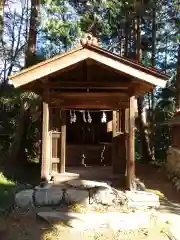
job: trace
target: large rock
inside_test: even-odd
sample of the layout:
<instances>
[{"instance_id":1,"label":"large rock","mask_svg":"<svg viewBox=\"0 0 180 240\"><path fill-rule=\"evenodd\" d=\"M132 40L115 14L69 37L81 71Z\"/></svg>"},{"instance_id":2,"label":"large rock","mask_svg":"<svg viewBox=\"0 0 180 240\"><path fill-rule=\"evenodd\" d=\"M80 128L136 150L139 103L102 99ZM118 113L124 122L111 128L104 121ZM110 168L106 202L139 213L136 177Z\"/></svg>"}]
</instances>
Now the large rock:
<instances>
[{"instance_id":1,"label":"large rock","mask_svg":"<svg viewBox=\"0 0 180 240\"><path fill-rule=\"evenodd\" d=\"M113 188L103 187L98 187L91 189L90 192L91 203L95 203L94 202L99 204L106 205L113 205L116 199L116 195L112 189Z\"/></svg>"},{"instance_id":2,"label":"large rock","mask_svg":"<svg viewBox=\"0 0 180 240\"><path fill-rule=\"evenodd\" d=\"M57 205L61 203L63 196L63 194L64 190L59 186L47 185L47 186L43 188L39 187L36 187L34 195L34 200L36 205L40 206L49 205Z\"/></svg>"},{"instance_id":3,"label":"large rock","mask_svg":"<svg viewBox=\"0 0 180 240\"><path fill-rule=\"evenodd\" d=\"M71 204L75 203L80 204L86 207L89 205L89 192L88 190L78 189L68 189L66 190L65 199L66 203L70 203Z\"/></svg>"},{"instance_id":4,"label":"large rock","mask_svg":"<svg viewBox=\"0 0 180 240\"><path fill-rule=\"evenodd\" d=\"M32 189L28 190L24 190L19 192L15 195L15 202L18 207L23 208L28 208L33 206L33 194L34 190Z\"/></svg>"}]
</instances>

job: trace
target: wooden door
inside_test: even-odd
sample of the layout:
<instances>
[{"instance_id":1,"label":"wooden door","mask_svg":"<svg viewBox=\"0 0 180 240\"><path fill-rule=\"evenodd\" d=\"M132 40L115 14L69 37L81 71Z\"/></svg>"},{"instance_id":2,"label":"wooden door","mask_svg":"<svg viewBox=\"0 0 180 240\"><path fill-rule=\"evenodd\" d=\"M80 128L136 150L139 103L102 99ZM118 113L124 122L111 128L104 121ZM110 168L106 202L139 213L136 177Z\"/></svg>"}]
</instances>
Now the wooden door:
<instances>
[{"instance_id":1,"label":"wooden door","mask_svg":"<svg viewBox=\"0 0 180 240\"><path fill-rule=\"evenodd\" d=\"M50 135L50 149L51 149L50 153L51 165L50 163L51 170L50 168L50 173L55 173L64 172L65 170L65 160L66 144L66 140L65 135L66 137L65 118L65 112L59 109L52 109L50 113L50 130L51 128Z\"/></svg>"},{"instance_id":2,"label":"wooden door","mask_svg":"<svg viewBox=\"0 0 180 240\"><path fill-rule=\"evenodd\" d=\"M51 149L51 173L54 172L59 172L61 156L61 132L55 131L51 131L53 132L50 132Z\"/></svg>"},{"instance_id":3,"label":"wooden door","mask_svg":"<svg viewBox=\"0 0 180 240\"><path fill-rule=\"evenodd\" d=\"M112 147L112 161L113 173L116 174L121 174L125 175L126 171L126 167L127 149L127 140L125 126L125 112L127 112L123 109L124 110L113 111L112 131L113 132Z\"/></svg>"}]
</instances>

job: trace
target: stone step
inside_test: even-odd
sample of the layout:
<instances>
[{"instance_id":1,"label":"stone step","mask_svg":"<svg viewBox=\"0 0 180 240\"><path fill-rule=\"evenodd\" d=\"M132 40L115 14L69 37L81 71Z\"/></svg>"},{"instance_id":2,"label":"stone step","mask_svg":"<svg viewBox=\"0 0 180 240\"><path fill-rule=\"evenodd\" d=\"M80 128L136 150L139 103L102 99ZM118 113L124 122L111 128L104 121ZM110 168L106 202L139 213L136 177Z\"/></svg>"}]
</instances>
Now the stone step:
<instances>
[{"instance_id":1,"label":"stone step","mask_svg":"<svg viewBox=\"0 0 180 240\"><path fill-rule=\"evenodd\" d=\"M57 221L57 223L63 222L66 226L68 226L72 228L76 231L80 231L106 229L108 228L114 230L122 230L120 229L129 230L135 230L141 228L149 228L150 224L150 217L149 215L142 212L130 213L129 214L116 212L102 213L91 213L85 214L81 213L77 213L65 212L67 213L59 212L38 212L37 216L45 220L51 224Z\"/></svg>"},{"instance_id":2,"label":"stone step","mask_svg":"<svg viewBox=\"0 0 180 240\"><path fill-rule=\"evenodd\" d=\"M146 207L152 207L159 208L160 204L158 200L158 202L150 202L144 201L146 202L141 201L135 202L137 201L128 201L128 207L139 207L143 206Z\"/></svg>"},{"instance_id":3,"label":"stone step","mask_svg":"<svg viewBox=\"0 0 180 240\"><path fill-rule=\"evenodd\" d=\"M137 201L144 202L155 202L159 201L159 196L156 195L156 194L148 192L140 191L126 191L126 197L131 200L134 201L139 202Z\"/></svg>"},{"instance_id":4,"label":"stone step","mask_svg":"<svg viewBox=\"0 0 180 240\"><path fill-rule=\"evenodd\" d=\"M126 195L129 208L130 207L137 207L141 206L152 207L160 207L159 196L155 195L157 194L141 191L126 191Z\"/></svg>"}]
</instances>

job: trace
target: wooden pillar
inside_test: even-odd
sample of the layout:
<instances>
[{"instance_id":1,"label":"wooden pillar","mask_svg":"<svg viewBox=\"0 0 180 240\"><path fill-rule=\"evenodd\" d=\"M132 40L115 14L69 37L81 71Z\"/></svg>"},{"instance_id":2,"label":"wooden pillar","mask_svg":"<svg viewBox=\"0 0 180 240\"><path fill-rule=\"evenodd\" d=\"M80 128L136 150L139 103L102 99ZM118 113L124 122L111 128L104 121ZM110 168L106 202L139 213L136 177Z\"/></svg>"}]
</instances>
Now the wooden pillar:
<instances>
[{"instance_id":1,"label":"wooden pillar","mask_svg":"<svg viewBox=\"0 0 180 240\"><path fill-rule=\"evenodd\" d=\"M124 130L124 126L121 125L124 124L124 111L121 109L117 110L119 111L113 111L113 115L112 128L113 132L112 147L112 169L114 174L118 174L122 176L126 175L125 174L126 168L126 145L125 147L126 141L125 135L122 131L123 128Z\"/></svg>"},{"instance_id":2,"label":"wooden pillar","mask_svg":"<svg viewBox=\"0 0 180 240\"><path fill-rule=\"evenodd\" d=\"M128 135L128 141L127 148L128 146L127 157L127 188L131 190L135 190L135 181L134 183L135 177L135 140L135 135L134 131L135 125L135 111L134 107L135 103L135 99L134 97L130 97L129 102L129 107L128 126L129 124L128 130L129 134Z\"/></svg>"},{"instance_id":3,"label":"wooden pillar","mask_svg":"<svg viewBox=\"0 0 180 240\"><path fill-rule=\"evenodd\" d=\"M49 172L50 160L49 149L50 151L49 142L49 114L48 97L48 88L44 89L43 106L43 113L42 130L42 155L41 172L41 178L49 179Z\"/></svg>"},{"instance_id":4,"label":"wooden pillar","mask_svg":"<svg viewBox=\"0 0 180 240\"><path fill-rule=\"evenodd\" d=\"M60 167L60 173L65 173L65 168L66 152L66 114L64 110L61 110L61 152Z\"/></svg>"},{"instance_id":5,"label":"wooden pillar","mask_svg":"<svg viewBox=\"0 0 180 240\"><path fill-rule=\"evenodd\" d=\"M113 139L116 135L116 120L117 122L116 117L116 111L113 111L112 125L112 131Z\"/></svg>"}]
</instances>

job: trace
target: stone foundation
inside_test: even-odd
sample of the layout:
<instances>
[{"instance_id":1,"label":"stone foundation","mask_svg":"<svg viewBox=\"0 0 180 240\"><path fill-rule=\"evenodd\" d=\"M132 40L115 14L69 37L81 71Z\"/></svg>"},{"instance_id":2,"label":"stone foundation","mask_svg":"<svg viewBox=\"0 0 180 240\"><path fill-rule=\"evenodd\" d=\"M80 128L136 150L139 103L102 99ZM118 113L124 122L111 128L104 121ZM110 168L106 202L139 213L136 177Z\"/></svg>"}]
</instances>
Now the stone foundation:
<instances>
[{"instance_id":1,"label":"stone foundation","mask_svg":"<svg viewBox=\"0 0 180 240\"><path fill-rule=\"evenodd\" d=\"M106 211L112 210L115 211L118 209L120 210L121 206L134 207L159 207L159 197L152 193L148 193L143 191L128 191L124 192L116 189L110 186L111 183L84 180L76 179L67 182L63 184L47 184L42 186L38 186L33 189L22 191L16 194L15 201L17 206L23 208L35 207L50 206L72 206L77 204L89 209L94 209L100 207L100 208L104 207Z\"/></svg>"},{"instance_id":2,"label":"stone foundation","mask_svg":"<svg viewBox=\"0 0 180 240\"><path fill-rule=\"evenodd\" d=\"M166 167L168 175L169 180L171 180L174 186L179 193L180 191L180 148L170 147L169 147L168 151Z\"/></svg>"}]
</instances>

